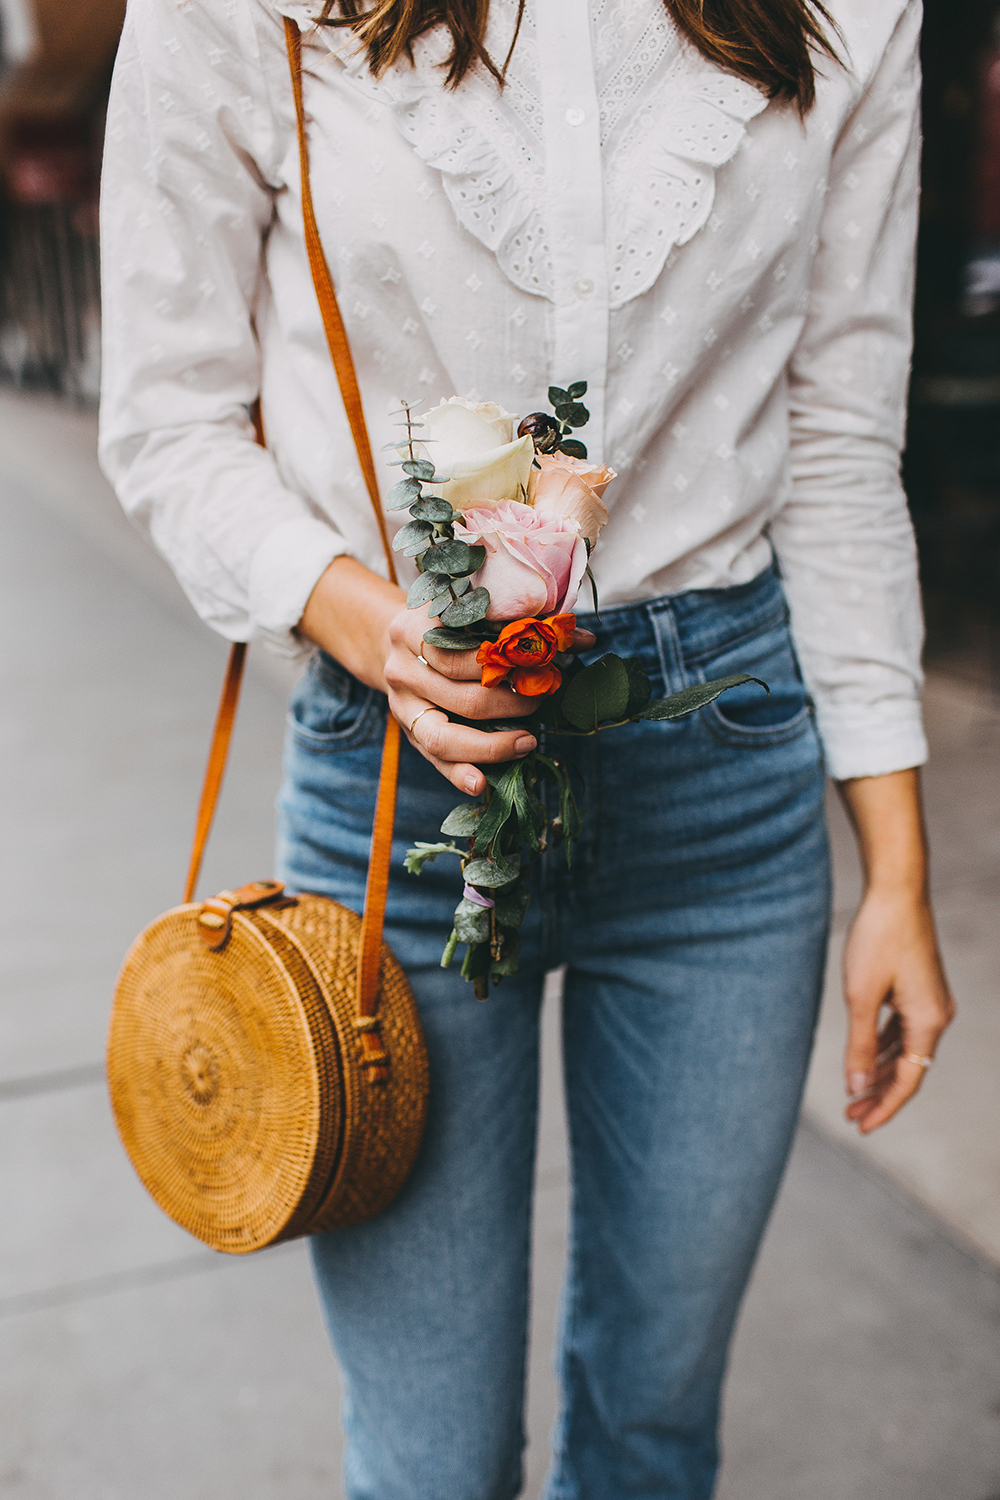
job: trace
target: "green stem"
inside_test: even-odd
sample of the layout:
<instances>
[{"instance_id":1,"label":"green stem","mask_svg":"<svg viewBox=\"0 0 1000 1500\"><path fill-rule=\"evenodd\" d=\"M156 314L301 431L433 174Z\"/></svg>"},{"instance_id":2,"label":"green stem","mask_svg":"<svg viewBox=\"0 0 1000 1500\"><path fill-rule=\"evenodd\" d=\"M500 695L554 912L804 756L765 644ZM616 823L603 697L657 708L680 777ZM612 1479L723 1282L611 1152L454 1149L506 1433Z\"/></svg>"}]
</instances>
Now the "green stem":
<instances>
[{"instance_id":1,"label":"green stem","mask_svg":"<svg viewBox=\"0 0 1000 1500\"><path fill-rule=\"evenodd\" d=\"M444 969L448 969L452 963L459 940L457 933L453 927L453 929L443 952L440 965Z\"/></svg>"}]
</instances>

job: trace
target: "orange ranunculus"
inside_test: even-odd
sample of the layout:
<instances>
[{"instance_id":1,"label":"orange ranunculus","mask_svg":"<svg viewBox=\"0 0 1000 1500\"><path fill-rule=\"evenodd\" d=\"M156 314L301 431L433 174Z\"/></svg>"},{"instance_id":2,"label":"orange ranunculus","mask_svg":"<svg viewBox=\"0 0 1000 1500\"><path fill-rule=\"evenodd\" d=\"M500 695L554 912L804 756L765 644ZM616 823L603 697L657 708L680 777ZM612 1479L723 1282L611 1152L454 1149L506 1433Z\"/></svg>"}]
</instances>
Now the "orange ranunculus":
<instances>
[{"instance_id":1,"label":"orange ranunculus","mask_svg":"<svg viewBox=\"0 0 1000 1500\"><path fill-rule=\"evenodd\" d=\"M570 648L576 623L574 614L562 614L545 619L527 618L509 623L502 630L496 642L483 642L477 654L477 661L481 668L481 685L489 687L508 679L518 693L528 696L543 696L555 691L561 684L561 671L552 663L556 653Z\"/></svg>"}]
</instances>

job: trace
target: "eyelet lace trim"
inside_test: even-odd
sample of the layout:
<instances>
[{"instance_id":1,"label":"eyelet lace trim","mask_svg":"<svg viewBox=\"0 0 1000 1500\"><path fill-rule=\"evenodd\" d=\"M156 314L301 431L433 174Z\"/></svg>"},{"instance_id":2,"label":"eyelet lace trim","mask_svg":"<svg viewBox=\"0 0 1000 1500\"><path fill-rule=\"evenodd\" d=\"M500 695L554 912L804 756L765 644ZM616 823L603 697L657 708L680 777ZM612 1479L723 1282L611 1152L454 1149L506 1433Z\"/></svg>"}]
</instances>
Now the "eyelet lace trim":
<instances>
[{"instance_id":1,"label":"eyelet lace trim","mask_svg":"<svg viewBox=\"0 0 1000 1500\"><path fill-rule=\"evenodd\" d=\"M648 11L639 37L600 90L611 307L619 307L646 291L658 277L672 247L685 245L708 220L714 201L715 170L733 157L745 134L745 123L767 107L764 94L741 80L713 69L679 37L661 5ZM342 31L324 29L322 37L353 83L392 111L397 127L423 162L440 173L442 186L459 222L494 254L509 281L526 292L555 300L555 279L545 208L545 178L535 41L530 6L503 94L484 70L475 69L456 91L443 89L441 65L450 47L443 27L415 41L412 62L401 62L375 81L356 42ZM504 0L493 6L498 27L507 19ZM505 55L505 34L499 34L490 55Z\"/></svg>"}]
</instances>

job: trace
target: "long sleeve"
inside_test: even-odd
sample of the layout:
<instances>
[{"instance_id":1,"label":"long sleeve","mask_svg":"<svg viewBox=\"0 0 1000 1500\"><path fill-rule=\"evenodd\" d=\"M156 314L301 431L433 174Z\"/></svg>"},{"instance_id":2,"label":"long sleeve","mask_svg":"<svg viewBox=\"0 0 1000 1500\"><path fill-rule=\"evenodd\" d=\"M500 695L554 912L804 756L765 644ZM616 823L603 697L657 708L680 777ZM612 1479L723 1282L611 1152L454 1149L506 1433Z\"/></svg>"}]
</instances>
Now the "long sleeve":
<instances>
[{"instance_id":1,"label":"long sleeve","mask_svg":"<svg viewBox=\"0 0 1000 1500\"><path fill-rule=\"evenodd\" d=\"M202 618L229 639L264 638L281 651L298 649L291 632L318 577L347 544L321 510L282 481L274 459L256 445L248 410L260 390L260 360L254 318L263 285L262 247L272 219L278 129L265 86L266 69L281 59L263 58L251 4L168 4L166 0L143 0L130 6L117 63L109 108L102 215L105 326L101 461L126 510L166 558Z\"/></svg>"},{"instance_id":2,"label":"long sleeve","mask_svg":"<svg viewBox=\"0 0 1000 1500\"><path fill-rule=\"evenodd\" d=\"M837 779L884 773L922 763L927 755L920 714L922 623L914 539L899 474L911 345L911 314L919 161L919 4L910 0L834 149L806 323L790 366L791 496L770 529L783 575L803 672L814 699L830 772Z\"/></svg>"}]
</instances>

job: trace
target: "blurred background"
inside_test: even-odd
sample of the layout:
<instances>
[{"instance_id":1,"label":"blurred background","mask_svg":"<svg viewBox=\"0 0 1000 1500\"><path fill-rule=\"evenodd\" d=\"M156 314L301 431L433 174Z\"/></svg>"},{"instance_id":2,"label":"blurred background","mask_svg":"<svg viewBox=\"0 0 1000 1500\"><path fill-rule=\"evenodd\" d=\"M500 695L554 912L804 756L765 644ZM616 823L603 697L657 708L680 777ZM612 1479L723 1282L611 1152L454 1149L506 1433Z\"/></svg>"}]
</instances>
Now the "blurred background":
<instances>
[{"instance_id":1,"label":"blurred background","mask_svg":"<svg viewBox=\"0 0 1000 1500\"><path fill-rule=\"evenodd\" d=\"M104 104L123 7L118 0L0 0L0 782L3 792L0 922L0 1500L317 1500L340 1495L337 1372L320 1327L301 1243L241 1261L212 1255L163 1218L145 1196L118 1145L103 1089L101 1055L110 994L122 953L143 924L177 900L225 645L197 623L170 575L124 520L95 463L99 317L96 211ZM961 1016L918 1100L889 1130L861 1143L841 1121L839 950L860 886L850 835L834 798L829 804L836 865L835 936L819 1037L797 1148L740 1323L726 1408L723 1500L1000 1500L1000 923L1000 8L996 0L926 0L924 185L916 311L917 332L905 477L919 544L928 626L928 807L937 913ZM288 668L253 652L231 770L202 885L216 889L269 871ZM566 1161L558 1075L558 974L547 997L525 1496L538 1500L556 1397L549 1357L565 1241Z\"/></svg>"}]
</instances>

